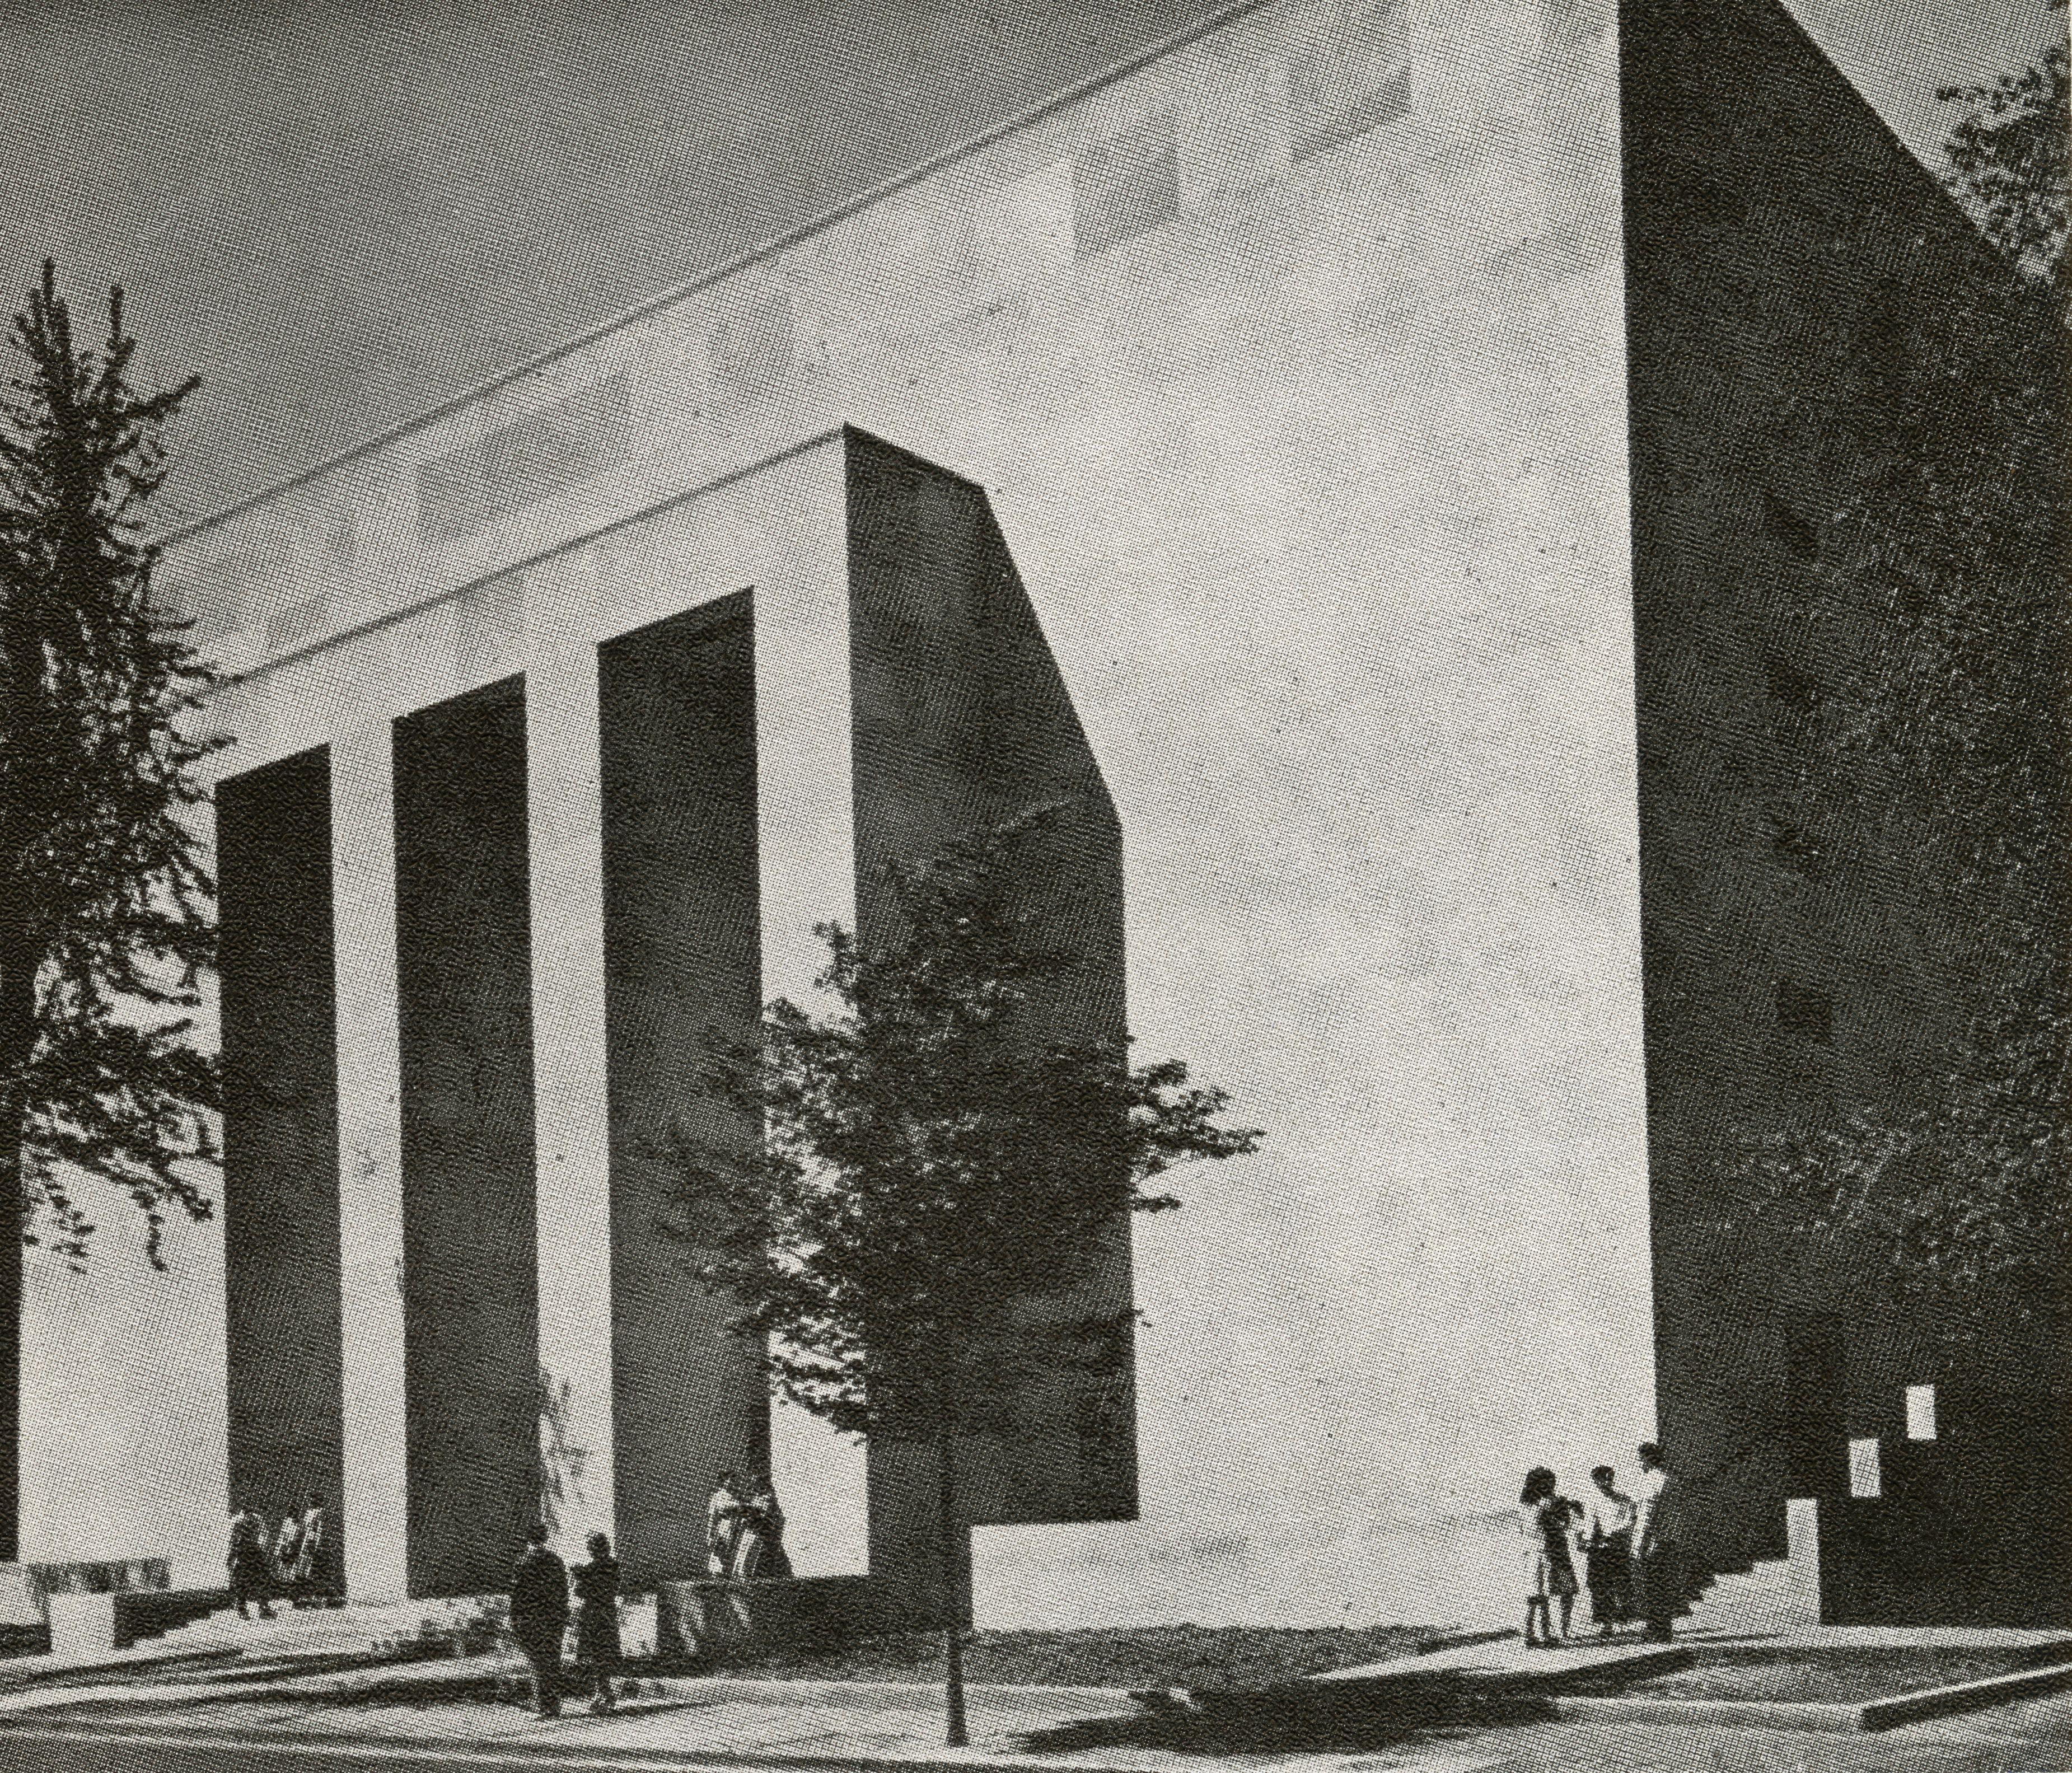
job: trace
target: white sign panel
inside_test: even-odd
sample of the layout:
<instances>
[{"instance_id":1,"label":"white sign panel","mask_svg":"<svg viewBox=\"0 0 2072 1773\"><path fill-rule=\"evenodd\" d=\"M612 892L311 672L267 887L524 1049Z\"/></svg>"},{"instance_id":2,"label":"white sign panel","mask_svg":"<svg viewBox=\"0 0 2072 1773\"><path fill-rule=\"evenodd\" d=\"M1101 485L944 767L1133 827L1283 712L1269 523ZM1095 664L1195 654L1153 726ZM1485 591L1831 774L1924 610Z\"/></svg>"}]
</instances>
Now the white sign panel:
<instances>
[{"instance_id":1,"label":"white sign panel","mask_svg":"<svg viewBox=\"0 0 2072 1773\"><path fill-rule=\"evenodd\" d=\"M1913 1441L1932 1441L1937 1439L1936 1394L1933 1384L1908 1385L1905 1393L1907 1438Z\"/></svg>"},{"instance_id":2,"label":"white sign panel","mask_svg":"<svg viewBox=\"0 0 2072 1773\"><path fill-rule=\"evenodd\" d=\"M1854 1498L1877 1498L1882 1495L1880 1442L1876 1438L1849 1440L1849 1458L1850 1494Z\"/></svg>"}]
</instances>

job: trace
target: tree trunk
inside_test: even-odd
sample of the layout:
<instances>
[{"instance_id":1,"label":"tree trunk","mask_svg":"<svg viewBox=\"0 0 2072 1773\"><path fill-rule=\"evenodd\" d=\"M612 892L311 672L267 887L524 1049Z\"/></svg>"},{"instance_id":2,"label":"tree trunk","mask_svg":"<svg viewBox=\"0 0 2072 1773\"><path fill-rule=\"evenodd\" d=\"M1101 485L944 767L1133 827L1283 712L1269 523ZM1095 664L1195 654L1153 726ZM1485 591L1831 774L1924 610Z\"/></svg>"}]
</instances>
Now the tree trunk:
<instances>
[{"instance_id":1,"label":"tree trunk","mask_svg":"<svg viewBox=\"0 0 2072 1773\"><path fill-rule=\"evenodd\" d=\"M963 1580L964 1561L960 1553L954 1432L941 1434L937 1440L939 1556L942 1571L942 1592L947 1604L944 1626L946 1675L946 1745L954 1748L968 1745L965 1713L962 1639L965 1610Z\"/></svg>"},{"instance_id":2,"label":"tree trunk","mask_svg":"<svg viewBox=\"0 0 2072 1773\"><path fill-rule=\"evenodd\" d=\"M35 1048L38 957L31 951L29 893L22 874L36 809L27 804L36 775L26 764L38 729L43 698L43 649L35 601L14 586L0 594L0 1564L19 1561L21 1346L25 1221L21 1170L21 1073Z\"/></svg>"},{"instance_id":3,"label":"tree trunk","mask_svg":"<svg viewBox=\"0 0 2072 1773\"><path fill-rule=\"evenodd\" d=\"M21 1105L13 1080L33 1051L35 1038L34 974L18 952L23 944L15 929L0 930L0 1565L19 1559L21 1378L20 1352L23 1292L23 1207L21 1172Z\"/></svg>"},{"instance_id":4,"label":"tree trunk","mask_svg":"<svg viewBox=\"0 0 2072 1773\"><path fill-rule=\"evenodd\" d=\"M0 1140L0 1565L19 1560L21 1373L20 1354L23 1284L23 1250L19 1203L21 1194L18 1137Z\"/></svg>"}]
</instances>

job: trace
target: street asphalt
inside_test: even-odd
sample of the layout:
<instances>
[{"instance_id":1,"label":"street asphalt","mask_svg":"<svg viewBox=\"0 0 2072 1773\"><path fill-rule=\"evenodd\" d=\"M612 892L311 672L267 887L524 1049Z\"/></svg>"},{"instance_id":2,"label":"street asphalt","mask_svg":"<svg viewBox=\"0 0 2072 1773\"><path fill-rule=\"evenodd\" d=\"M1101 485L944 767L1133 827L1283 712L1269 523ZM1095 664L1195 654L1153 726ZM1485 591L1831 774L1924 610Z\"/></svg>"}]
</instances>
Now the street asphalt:
<instances>
[{"instance_id":1,"label":"street asphalt","mask_svg":"<svg viewBox=\"0 0 2072 1773\"><path fill-rule=\"evenodd\" d=\"M577 1773L699 1773L696 1765L677 1759L651 1760L622 1754L606 1759L590 1759L574 1743L548 1754L402 1744L195 1742L142 1730L8 1726L0 1732L0 1765L9 1773L403 1773L411 1768L450 1770L569 1769ZM739 1773L739 1768L713 1768L710 1773Z\"/></svg>"}]
</instances>

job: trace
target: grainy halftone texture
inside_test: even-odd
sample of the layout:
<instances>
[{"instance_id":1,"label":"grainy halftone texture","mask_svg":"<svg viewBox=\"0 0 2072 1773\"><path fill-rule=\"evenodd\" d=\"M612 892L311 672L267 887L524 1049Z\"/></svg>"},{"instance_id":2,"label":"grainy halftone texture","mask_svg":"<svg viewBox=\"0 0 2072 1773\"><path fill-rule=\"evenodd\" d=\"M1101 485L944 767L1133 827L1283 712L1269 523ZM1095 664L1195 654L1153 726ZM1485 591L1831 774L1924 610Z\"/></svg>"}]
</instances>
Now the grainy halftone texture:
<instances>
[{"instance_id":1,"label":"grainy halftone texture","mask_svg":"<svg viewBox=\"0 0 2072 1773\"><path fill-rule=\"evenodd\" d=\"M203 373L167 516L193 519L395 422L841 202L1215 10L1213 0L25 0L0 14L0 55L10 88L0 125L0 276L18 284L48 253L80 289L117 279L132 291L146 345L168 373ZM1916 152L1931 152L1941 130L1931 93L1939 82L1984 79L2021 59L2052 22L2041 0L1796 0L1794 10Z\"/></svg>"}]
</instances>

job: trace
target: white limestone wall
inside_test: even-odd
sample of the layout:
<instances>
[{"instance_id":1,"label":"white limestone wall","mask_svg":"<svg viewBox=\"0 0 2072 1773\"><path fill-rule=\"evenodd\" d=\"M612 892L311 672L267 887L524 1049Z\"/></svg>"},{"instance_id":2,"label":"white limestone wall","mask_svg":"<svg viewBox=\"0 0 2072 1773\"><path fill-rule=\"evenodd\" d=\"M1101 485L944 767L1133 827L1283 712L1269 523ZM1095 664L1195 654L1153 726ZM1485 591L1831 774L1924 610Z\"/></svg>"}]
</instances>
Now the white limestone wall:
<instances>
[{"instance_id":1,"label":"white limestone wall","mask_svg":"<svg viewBox=\"0 0 2072 1773\"><path fill-rule=\"evenodd\" d=\"M290 748L282 731L350 730L374 700L401 710L518 668L520 633L487 578L849 421L986 486L1116 797L1125 835L1132 1023L1145 1054L1182 1053L1270 1135L1259 1156L1178 1179L1187 1210L1138 1228L1144 1520L1126 1527L987 1530L977 1555L982 1622L1117 1613L1287 1618L1285 1589L1350 1600L1353 1617L1433 1615L1419 1567L1543 1458L1569 1474L1631 1449L1651 1412L1614 59L1607 0L1297 0L1250 10L874 202L178 544L168 572L235 666L316 647L301 664L262 670L235 705L244 766ZM476 524L452 487L560 425L560 487ZM1114 144L1170 142L1174 215L1108 239L1165 174L1113 196ZM1406 71L1408 110L1314 152L1319 121ZM582 595L553 563L524 574L527 599ZM197 1397L221 1381L205 1332L190 1369ZM586 553L607 595L621 540ZM734 540L699 537L721 578ZM326 643L421 604L408 622ZM32 1494L60 1493L47 1458Z\"/></svg>"},{"instance_id":2,"label":"white limestone wall","mask_svg":"<svg viewBox=\"0 0 2072 1773\"><path fill-rule=\"evenodd\" d=\"M327 731L332 822L334 939L339 1163L343 1574L348 1593L376 1598L401 1598L408 1566L403 1212L393 721L372 697L363 718L347 729ZM302 747L276 741L282 757ZM294 678L285 673L282 688L292 694Z\"/></svg>"}]
</instances>

